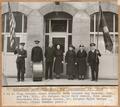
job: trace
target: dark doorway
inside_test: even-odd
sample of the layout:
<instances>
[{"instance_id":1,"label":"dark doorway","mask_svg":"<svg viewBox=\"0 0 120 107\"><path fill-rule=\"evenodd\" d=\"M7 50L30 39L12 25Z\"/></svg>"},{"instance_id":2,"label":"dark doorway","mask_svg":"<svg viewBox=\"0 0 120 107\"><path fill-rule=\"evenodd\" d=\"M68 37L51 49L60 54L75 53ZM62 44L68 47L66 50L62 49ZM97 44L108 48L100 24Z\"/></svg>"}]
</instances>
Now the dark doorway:
<instances>
[{"instance_id":1,"label":"dark doorway","mask_svg":"<svg viewBox=\"0 0 120 107\"><path fill-rule=\"evenodd\" d=\"M65 38L55 38L53 37L52 41L53 39L53 45L55 48L56 50L56 46L59 44L60 45L63 52L65 51Z\"/></svg>"}]
</instances>

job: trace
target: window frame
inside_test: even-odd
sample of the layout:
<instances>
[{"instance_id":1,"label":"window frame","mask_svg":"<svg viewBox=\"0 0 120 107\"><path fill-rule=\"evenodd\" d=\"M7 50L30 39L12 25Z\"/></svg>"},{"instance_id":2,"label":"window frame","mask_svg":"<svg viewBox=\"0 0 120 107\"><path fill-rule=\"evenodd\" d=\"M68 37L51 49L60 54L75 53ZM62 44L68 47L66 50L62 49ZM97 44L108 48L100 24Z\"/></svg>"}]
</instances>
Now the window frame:
<instances>
[{"instance_id":1,"label":"window frame","mask_svg":"<svg viewBox=\"0 0 120 107\"><path fill-rule=\"evenodd\" d=\"M8 13L9 15L9 12L5 12L7 13L1 14L4 15L5 14L5 18L3 19L4 21L4 25L3 32L0 34L5 37L4 38L3 40L5 41L3 41L4 45L2 53L3 51L4 53L9 55L10 54L11 55L15 53L11 52L8 52L7 47L7 40L9 36L10 38L10 33L6 31L7 25L7 19L6 18ZM24 41L26 41L27 35L27 28L26 31L24 30L25 26L24 19L25 21L25 17L27 17L24 13L16 11L14 12L13 13L13 14L18 12L19 13L23 14L22 15L22 23L21 21L22 25L22 32L17 32L15 33L16 37L17 37L21 38L19 39L21 43L22 39ZM27 19L26 20L27 22ZM26 22L26 24L27 24L27 23Z\"/></svg>"},{"instance_id":2,"label":"window frame","mask_svg":"<svg viewBox=\"0 0 120 107\"><path fill-rule=\"evenodd\" d=\"M96 37L97 38L96 34L97 36L98 32L96 30L96 20L97 14L95 14L99 12L94 12L96 13L90 14L93 15L94 20L93 18L94 25L93 28L94 26L93 30L94 31L90 31L90 43L91 41L91 35L93 35L93 42L96 43L97 43L96 39L97 41ZM103 12L108 12L112 14L113 16L113 32L109 32L110 35L113 35L113 41L117 40L116 39L116 35L119 35L119 33L115 31L115 29L116 25L115 27L116 22L115 18L117 14L117 18L118 16L118 14L110 11L105 11ZM115 50L116 44L117 43L113 42L113 52L110 54L119 54L115 52L116 48ZM99 35L103 35L103 32L100 32L99 31ZM106 52L106 48L104 53L101 54L109 54ZM98 38L98 42L99 42L99 37ZM90 18L92 18L91 15ZM89 29L91 30L91 28ZM91 22L90 23L91 25ZM91 27L91 26L90 25L90 27ZM99 49L99 46L98 47Z\"/></svg>"}]
</instances>

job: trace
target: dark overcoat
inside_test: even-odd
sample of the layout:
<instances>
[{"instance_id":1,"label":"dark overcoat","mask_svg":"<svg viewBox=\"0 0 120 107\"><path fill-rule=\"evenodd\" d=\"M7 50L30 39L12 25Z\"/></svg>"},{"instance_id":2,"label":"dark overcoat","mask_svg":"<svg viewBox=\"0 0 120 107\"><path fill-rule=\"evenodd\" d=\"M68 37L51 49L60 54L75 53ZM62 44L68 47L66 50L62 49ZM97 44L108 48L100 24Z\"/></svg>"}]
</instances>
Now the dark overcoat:
<instances>
[{"instance_id":1,"label":"dark overcoat","mask_svg":"<svg viewBox=\"0 0 120 107\"><path fill-rule=\"evenodd\" d=\"M71 50L73 51L68 50L65 57L65 61L67 64L67 73L66 71L67 75L74 75L75 73L75 67L76 59L76 55L75 51Z\"/></svg>"},{"instance_id":2,"label":"dark overcoat","mask_svg":"<svg viewBox=\"0 0 120 107\"><path fill-rule=\"evenodd\" d=\"M79 50L77 53L77 58L78 70L78 74L81 75L85 75L87 70L87 66L86 61L87 54L85 50L81 51Z\"/></svg>"},{"instance_id":3,"label":"dark overcoat","mask_svg":"<svg viewBox=\"0 0 120 107\"><path fill-rule=\"evenodd\" d=\"M41 47L37 46L32 48L31 57L31 61L34 62L39 62L43 61L43 52Z\"/></svg>"},{"instance_id":4,"label":"dark overcoat","mask_svg":"<svg viewBox=\"0 0 120 107\"><path fill-rule=\"evenodd\" d=\"M63 51L61 49L59 50L56 49L55 52L55 57L54 68L54 72L57 74L59 74L63 72L63 62L62 64L63 58Z\"/></svg>"}]
</instances>

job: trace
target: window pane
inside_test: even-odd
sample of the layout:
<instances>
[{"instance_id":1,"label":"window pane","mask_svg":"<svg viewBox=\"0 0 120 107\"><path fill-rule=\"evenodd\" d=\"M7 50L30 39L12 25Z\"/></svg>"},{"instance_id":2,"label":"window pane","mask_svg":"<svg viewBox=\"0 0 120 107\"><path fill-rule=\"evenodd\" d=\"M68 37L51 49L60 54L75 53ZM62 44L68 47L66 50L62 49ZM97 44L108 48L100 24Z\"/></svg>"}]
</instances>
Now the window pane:
<instances>
[{"instance_id":1,"label":"window pane","mask_svg":"<svg viewBox=\"0 0 120 107\"><path fill-rule=\"evenodd\" d=\"M105 12L102 14L104 14L107 24L108 28L110 32L113 32L113 14L115 13L109 12ZM98 21L99 17L99 13L96 13L97 17L96 15L96 30L97 32ZM99 31L103 32L102 31L102 28L101 26Z\"/></svg>"},{"instance_id":2,"label":"window pane","mask_svg":"<svg viewBox=\"0 0 120 107\"><path fill-rule=\"evenodd\" d=\"M2 35L2 53L4 50L4 35Z\"/></svg>"},{"instance_id":3,"label":"window pane","mask_svg":"<svg viewBox=\"0 0 120 107\"><path fill-rule=\"evenodd\" d=\"M9 13L4 14L6 15L6 32L9 32Z\"/></svg>"},{"instance_id":4,"label":"window pane","mask_svg":"<svg viewBox=\"0 0 120 107\"><path fill-rule=\"evenodd\" d=\"M94 35L92 34L90 34L90 43L94 43Z\"/></svg>"},{"instance_id":5,"label":"window pane","mask_svg":"<svg viewBox=\"0 0 120 107\"><path fill-rule=\"evenodd\" d=\"M46 33L49 33L49 20L46 20Z\"/></svg>"},{"instance_id":6,"label":"window pane","mask_svg":"<svg viewBox=\"0 0 120 107\"><path fill-rule=\"evenodd\" d=\"M91 15L90 22L90 32L94 32L94 15L95 14Z\"/></svg>"},{"instance_id":7,"label":"window pane","mask_svg":"<svg viewBox=\"0 0 120 107\"><path fill-rule=\"evenodd\" d=\"M98 40L98 48L101 53L106 53L105 45L103 35L99 35ZM96 46L97 44L97 34L96 36Z\"/></svg>"},{"instance_id":8,"label":"window pane","mask_svg":"<svg viewBox=\"0 0 120 107\"><path fill-rule=\"evenodd\" d=\"M72 44L72 35L69 35L68 38L68 46Z\"/></svg>"},{"instance_id":9,"label":"window pane","mask_svg":"<svg viewBox=\"0 0 120 107\"><path fill-rule=\"evenodd\" d=\"M72 33L72 20L69 20L69 22L68 29L69 27L68 32L71 33Z\"/></svg>"},{"instance_id":10,"label":"window pane","mask_svg":"<svg viewBox=\"0 0 120 107\"><path fill-rule=\"evenodd\" d=\"M3 14L2 17L2 32L4 32L4 28L5 22L5 14Z\"/></svg>"},{"instance_id":11,"label":"window pane","mask_svg":"<svg viewBox=\"0 0 120 107\"><path fill-rule=\"evenodd\" d=\"M115 35L115 52L117 55L119 48L119 40L118 35Z\"/></svg>"},{"instance_id":12,"label":"window pane","mask_svg":"<svg viewBox=\"0 0 120 107\"><path fill-rule=\"evenodd\" d=\"M115 14L115 32L118 32L118 16L119 15Z\"/></svg>"},{"instance_id":13,"label":"window pane","mask_svg":"<svg viewBox=\"0 0 120 107\"><path fill-rule=\"evenodd\" d=\"M51 22L51 26L52 32L66 32L67 24L67 20L52 20Z\"/></svg>"},{"instance_id":14,"label":"window pane","mask_svg":"<svg viewBox=\"0 0 120 107\"><path fill-rule=\"evenodd\" d=\"M24 15L24 32L27 32L27 16Z\"/></svg>"},{"instance_id":15,"label":"window pane","mask_svg":"<svg viewBox=\"0 0 120 107\"><path fill-rule=\"evenodd\" d=\"M113 53L115 53L115 46L116 42L115 44L116 40L115 39L117 38L113 37L115 36L111 34L111 36L110 34L113 44Z\"/></svg>"},{"instance_id":16,"label":"window pane","mask_svg":"<svg viewBox=\"0 0 120 107\"><path fill-rule=\"evenodd\" d=\"M20 13L16 12L15 14L14 12L14 15L16 23L16 27L15 32L22 32L22 13Z\"/></svg>"},{"instance_id":17,"label":"window pane","mask_svg":"<svg viewBox=\"0 0 120 107\"><path fill-rule=\"evenodd\" d=\"M45 49L48 47L49 43L49 35L45 35Z\"/></svg>"},{"instance_id":18,"label":"window pane","mask_svg":"<svg viewBox=\"0 0 120 107\"><path fill-rule=\"evenodd\" d=\"M14 45L12 49L10 46L10 37L7 37L7 52L14 52L15 44L12 45ZM16 45L18 46L20 39L19 37L16 37Z\"/></svg>"}]
</instances>

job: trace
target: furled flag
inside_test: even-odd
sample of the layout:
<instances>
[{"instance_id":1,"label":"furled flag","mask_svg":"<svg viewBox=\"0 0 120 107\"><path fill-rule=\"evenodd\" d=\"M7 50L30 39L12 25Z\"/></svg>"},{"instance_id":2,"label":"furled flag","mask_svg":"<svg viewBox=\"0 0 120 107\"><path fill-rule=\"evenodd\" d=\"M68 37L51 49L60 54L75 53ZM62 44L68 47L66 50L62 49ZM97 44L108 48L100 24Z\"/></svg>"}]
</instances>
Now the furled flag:
<instances>
[{"instance_id":1,"label":"furled flag","mask_svg":"<svg viewBox=\"0 0 120 107\"><path fill-rule=\"evenodd\" d=\"M14 16L11 10L10 3L8 1L9 14L9 19L10 33L10 47L13 48L13 45L16 44L15 41L16 37L15 34L15 30L16 24Z\"/></svg>"},{"instance_id":2,"label":"furled flag","mask_svg":"<svg viewBox=\"0 0 120 107\"><path fill-rule=\"evenodd\" d=\"M105 17L100 4L99 5L99 14L98 27L98 33L101 26L103 31L103 36L106 50L109 50L111 53L113 49L113 43L110 36L109 31Z\"/></svg>"}]
</instances>

